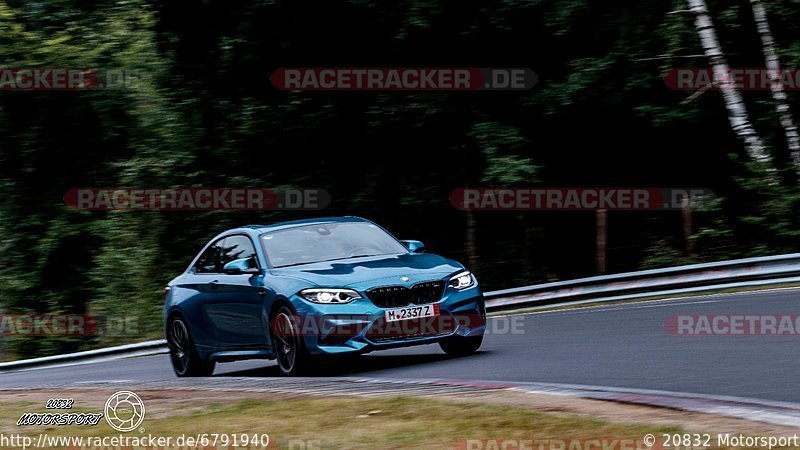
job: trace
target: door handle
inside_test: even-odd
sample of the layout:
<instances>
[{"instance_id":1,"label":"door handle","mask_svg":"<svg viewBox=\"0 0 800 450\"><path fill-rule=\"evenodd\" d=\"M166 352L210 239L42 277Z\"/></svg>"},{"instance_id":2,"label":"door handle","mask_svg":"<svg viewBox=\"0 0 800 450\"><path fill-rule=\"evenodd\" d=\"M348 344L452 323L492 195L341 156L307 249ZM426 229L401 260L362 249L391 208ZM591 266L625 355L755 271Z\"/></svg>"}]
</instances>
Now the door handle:
<instances>
[{"instance_id":1,"label":"door handle","mask_svg":"<svg viewBox=\"0 0 800 450\"><path fill-rule=\"evenodd\" d=\"M212 289L217 289L219 286L219 281L217 280L213 280L208 284L210 285Z\"/></svg>"}]
</instances>

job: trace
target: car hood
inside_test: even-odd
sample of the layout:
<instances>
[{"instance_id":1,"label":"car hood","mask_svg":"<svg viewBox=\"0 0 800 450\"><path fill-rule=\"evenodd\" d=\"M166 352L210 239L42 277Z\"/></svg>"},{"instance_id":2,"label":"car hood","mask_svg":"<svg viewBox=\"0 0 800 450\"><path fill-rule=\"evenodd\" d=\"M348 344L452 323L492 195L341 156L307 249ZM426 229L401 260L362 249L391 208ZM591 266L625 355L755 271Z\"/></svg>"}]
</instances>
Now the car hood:
<instances>
[{"instance_id":1,"label":"car hood","mask_svg":"<svg viewBox=\"0 0 800 450\"><path fill-rule=\"evenodd\" d=\"M386 285L409 285L419 282L444 278L463 269L461 264L434 254L418 253L370 257L308 264L294 267L271 269L273 275L290 277L303 280L313 285L325 287L347 287L357 289L366 289L372 287ZM409 281L403 282L400 277L407 277Z\"/></svg>"}]
</instances>

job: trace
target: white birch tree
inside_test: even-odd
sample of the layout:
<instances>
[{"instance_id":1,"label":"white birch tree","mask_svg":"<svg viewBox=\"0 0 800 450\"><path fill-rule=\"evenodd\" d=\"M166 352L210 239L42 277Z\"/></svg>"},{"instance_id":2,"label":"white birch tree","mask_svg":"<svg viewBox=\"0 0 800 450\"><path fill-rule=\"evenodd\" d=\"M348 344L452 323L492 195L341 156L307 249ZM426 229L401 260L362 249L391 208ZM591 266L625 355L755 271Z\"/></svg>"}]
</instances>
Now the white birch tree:
<instances>
[{"instance_id":1,"label":"white birch tree","mask_svg":"<svg viewBox=\"0 0 800 450\"><path fill-rule=\"evenodd\" d=\"M764 146L761 138L750 121L746 105L742 96L736 87L730 75L729 65L722 49L712 20L707 7L705 0L686 0L689 7L689 12L693 14L696 29L705 55L708 59L714 74L714 81L721 93L727 111L730 124L733 131L743 143L748 154L752 160L764 164L768 169L772 168L772 160Z\"/></svg>"},{"instance_id":2,"label":"white birch tree","mask_svg":"<svg viewBox=\"0 0 800 450\"><path fill-rule=\"evenodd\" d=\"M776 51L774 41L769 24L765 8L761 0L751 0L751 4L754 18L761 41L767 70L770 80L770 89L774 100L776 104L776 108L795 170L800 176L800 135L794 121L793 117L781 79L779 56Z\"/></svg>"}]
</instances>

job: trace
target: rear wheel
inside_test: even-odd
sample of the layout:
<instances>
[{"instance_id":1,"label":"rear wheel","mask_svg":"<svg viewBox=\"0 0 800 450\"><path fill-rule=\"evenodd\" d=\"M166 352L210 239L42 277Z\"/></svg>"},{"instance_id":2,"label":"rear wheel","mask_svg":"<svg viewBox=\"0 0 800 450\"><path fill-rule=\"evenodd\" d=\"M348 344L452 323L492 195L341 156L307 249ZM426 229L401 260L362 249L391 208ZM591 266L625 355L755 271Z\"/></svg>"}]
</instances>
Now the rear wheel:
<instances>
[{"instance_id":1,"label":"rear wheel","mask_svg":"<svg viewBox=\"0 0 800 450\"><path fill-rule=\"evenodd\" d=\"M170 357L174 371L178 377L190 377L209 376L213 373L216 362L200 358L197 352L186 324L181 317L177 316L170 319L167 329L167 341L170 352Z\"/></svg>"},{"instance_id":2,"label":"rear wheel","mask_svg":"<svg viewBox=\"0 0 800 450\"><path fill-rule=\"evenodd\" d=\"M299 332L296 327L298 323L296 316L288 307L282 306L275 314L270 322L270 328L275 356L279 368L284 375L293 376L300 375L308 372L312 365L312 357L306 349Z\"/></svg>"}]
</instances>

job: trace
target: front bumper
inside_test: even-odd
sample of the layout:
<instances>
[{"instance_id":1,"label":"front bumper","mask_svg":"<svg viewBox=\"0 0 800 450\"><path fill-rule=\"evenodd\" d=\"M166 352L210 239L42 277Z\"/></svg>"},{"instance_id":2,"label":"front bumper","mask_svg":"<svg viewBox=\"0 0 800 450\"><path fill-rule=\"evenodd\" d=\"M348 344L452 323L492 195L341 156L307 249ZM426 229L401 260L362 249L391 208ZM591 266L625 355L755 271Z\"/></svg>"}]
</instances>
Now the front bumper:
<instances>
[{"instance_id":1,"label":"front bumper","mask_svg":"<svg viewBox=\"0 0 800 450\"><path fill-rule=\"evenodd\" d=\"M330 355L356 353L365 353L377 350L432 343L451 336L477 336L483 334L486 326L484 300L479 286L459 291L448 289L441 300L433 304L438 305L439 315L434 318L416 319L387 323L384 319L386 309L376 306L366 297L345 305L322 305L309 302L298 296L293 297L292 301L300 319L298 330L309 352L318 355Z\"/></svg>"}]
</instances>

